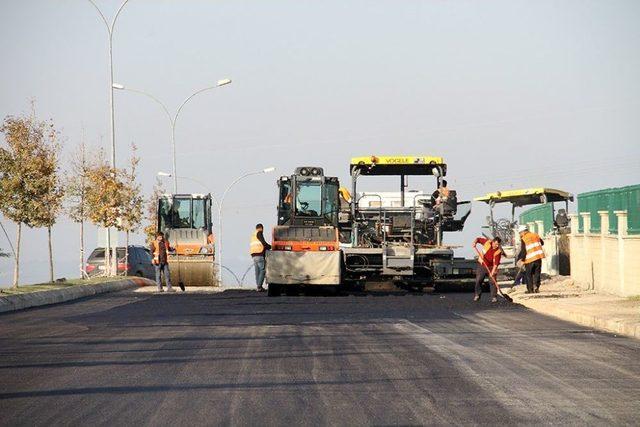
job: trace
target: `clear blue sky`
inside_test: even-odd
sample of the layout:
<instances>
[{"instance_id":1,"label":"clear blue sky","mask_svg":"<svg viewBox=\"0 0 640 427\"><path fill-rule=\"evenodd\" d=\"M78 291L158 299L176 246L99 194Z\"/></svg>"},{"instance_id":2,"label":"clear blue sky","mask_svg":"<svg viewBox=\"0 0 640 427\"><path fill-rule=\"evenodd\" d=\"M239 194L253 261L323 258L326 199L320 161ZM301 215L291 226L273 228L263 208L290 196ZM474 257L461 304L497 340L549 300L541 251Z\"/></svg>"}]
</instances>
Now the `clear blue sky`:
<instances>
[{"instance_id":1,"label":"clear blue sky","mask_svg":"<svg viewBox=\"0 0 640 427\"><path fill-rule=\"evenodd\" d=\"M247 244L254 223L274 224L277 174L289 174L297 165L317 164L346 181L350 156L376 154L427 154L444 156L449 165L449 183L465 199L498 189L545 185L578 192L640 182L640 1L392 1L211 1L131 0L117 21L114 39L115 82L152 93L173 109L190 93L228 76L234 84L201 95L186 106L177 125L178 173L206 182L211 192L219 196L236 175L274 165L278 173L241 182L228 197L225 211L225 263L240 273L248 266ZM66 138L66 152L79 141L83 127L88 144L107 146L109 138L107 32L88 0L5 0L0 3L0 57L0 116L28 111L30 98L36 99L38 115L52 118ZM130 142L137 143L142 158L141 181L148 192L158 170L170 170L169 123L158 106L136 93L116 92L117 161L125 162ZM25 234L22 276L27 283L47 278L46 232L31 229ZM57 277L77 275L77 227L64 220L54 229ZM467 245L479 230L488 210L477 204L465 232L448 236L448 242ZM11 260L0 260L0 284L11 282ZM102 0L97 2L110 18L120 2ZM184 181L182 191L202 192L202 188ZM87 247L96 245L96 231L88 230ZM384 190L396 189L395 179ZM432 181L421 181L431 191ZM0 235L0 247L8 247Z\"/></svg>"}]
</instances>

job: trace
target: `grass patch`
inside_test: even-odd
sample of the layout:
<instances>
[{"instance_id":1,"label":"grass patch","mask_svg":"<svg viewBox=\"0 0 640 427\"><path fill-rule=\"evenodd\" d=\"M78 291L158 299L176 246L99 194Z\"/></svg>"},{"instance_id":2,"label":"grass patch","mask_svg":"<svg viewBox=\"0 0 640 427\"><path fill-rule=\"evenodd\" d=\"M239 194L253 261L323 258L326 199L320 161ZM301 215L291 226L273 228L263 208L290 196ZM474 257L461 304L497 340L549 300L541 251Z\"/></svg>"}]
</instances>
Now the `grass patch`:
<instances>
[{"instance_id":1,"label":"grass patch","mask_svg":"<svg viewBox=\"0 0 640 427\"><path fill-rule=\"evenodd\" d=\"M640 295L638 295L634 296L628 297L628 300L633 301L635 301L640 302Z\"/></svg>"},{"instance_id":2,"label":"grass patch","mask_svg":"<svg viewBox=\"0 0 640 427\"><path fill-rule=\"evenodd\" d=\"M118 281L129 278L124 276L119 276L115 277L100 277L88 279L69 279L64 282L56 283L45 283L19 286L17 289L13 288L4 288L0 289L0 295L12 295L29 293L43 291L66 288L74 286L88 285Z\"/></svg>"}]
</instances>

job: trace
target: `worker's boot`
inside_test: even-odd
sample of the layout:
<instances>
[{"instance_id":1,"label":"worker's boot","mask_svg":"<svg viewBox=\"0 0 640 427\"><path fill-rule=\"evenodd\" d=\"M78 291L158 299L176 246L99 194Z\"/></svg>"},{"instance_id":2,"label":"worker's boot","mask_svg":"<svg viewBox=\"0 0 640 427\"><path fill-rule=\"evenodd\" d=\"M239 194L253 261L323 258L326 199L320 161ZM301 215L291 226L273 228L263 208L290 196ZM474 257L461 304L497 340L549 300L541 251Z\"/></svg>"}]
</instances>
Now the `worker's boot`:
<instances>
[{"instance_id":1,"label":"worker's boot","mask_svg":"<svg viewBox=\"0 0 640 427\"><path fill-rule=\"evenodd\" d=\"M480 295L475 295L473 299L474 302L478 302L480 299Z\"/></svg>"}]
</instances>

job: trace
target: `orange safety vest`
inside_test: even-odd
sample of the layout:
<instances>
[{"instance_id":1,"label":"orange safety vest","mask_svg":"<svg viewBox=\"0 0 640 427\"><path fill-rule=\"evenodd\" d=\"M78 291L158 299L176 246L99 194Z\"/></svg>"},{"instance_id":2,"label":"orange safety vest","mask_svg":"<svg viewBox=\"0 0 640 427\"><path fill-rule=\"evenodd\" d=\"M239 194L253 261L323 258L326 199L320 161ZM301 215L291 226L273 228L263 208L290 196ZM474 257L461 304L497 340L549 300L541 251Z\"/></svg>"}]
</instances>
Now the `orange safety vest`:
<instances>
[{"instance_id":1,"label":"orange safety vest","mask_svg":"<svg viewBox=\"0 0 640 427\"><path fill-rule=\"evenodd\" d=\"M257 237L258 231L255 231L252 236L251 238L250 247L250 255L259 254L263 253L264 249L264 245L262 243Z\"/></svg>"},{"instance_id":2,"label":"orange safety vest","mask_svg":"<svg viewBox=\"0 0 640 427\"><path fill-rule=\"evenodd\" d=\"M440 187L439 190L439 195L441 199L446 199L448 198L450 194L450 189L449 191L448 187Z\"/></svg>"},{"instance_id":3,"label":"orange safety vest","mask_svg":"<svg viewBox=\"0 0 640 427\"><path fill-rule=\"evenodd\" d=\"M530 232L526 232L522 237L522 241L524 242L526 253L524 264L528 264L541 259L545 258L545 256L541 242L540 237L536 233Z\"/></svg>"},{"instance_id":4,"label":"orange safety vest","mask_svg":"<svg viewBox=\"0 0 640 427\"><path fill-rule=\"evenodd\" d=\"M159 259L160 247L157 240L153 240L152 244L153 244L154 249L153 254L153 258L152 262L155 266L159 264ZM166 250L168 254L170 249L170 245L166 239L164 241Z\"/></svg>"}]
</instances>

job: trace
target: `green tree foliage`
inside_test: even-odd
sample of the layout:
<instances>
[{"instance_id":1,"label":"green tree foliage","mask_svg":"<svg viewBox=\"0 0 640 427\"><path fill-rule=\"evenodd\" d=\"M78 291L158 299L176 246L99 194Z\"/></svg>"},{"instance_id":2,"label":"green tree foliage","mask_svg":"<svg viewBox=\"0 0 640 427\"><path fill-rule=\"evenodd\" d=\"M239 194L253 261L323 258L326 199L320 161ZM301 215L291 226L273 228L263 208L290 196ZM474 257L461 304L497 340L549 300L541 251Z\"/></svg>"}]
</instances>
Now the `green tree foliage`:
<instances>
[{"instance_id":1,"label":"green tree foliage","mask_svg":"<svg viewBox=\"0 0 640 427\"><path fill-rule=\"evenodd\" d=\"M80 261L79 268L81 277L86 277L86 273L84 267L84 224L88 219L89 209L89 205L87 201L87 195L89 182L88 175L91 165L86 155L86 147L83 139L72 156L69 165L65 181L66 193L66 210L67 214L71 220L79 224L80 228L80 250L79 255Z\"/></svg>"},{"instance_id":2,"label":"green tree foliage","mask_svg":"<svg viewBox=\"0 0 640 427\"><path fill-rule=\"evenodd\" d=\"M88 218L94 224L105 228L118 226L119 219L122 205L124 186L123 182L118 177L119 171L108 164L102 151L99 151L95 162L88 167L87 174L86 201L88 209Z\"/></svg>"},{"instance_id":3,"label":"green tree foliage","mask_svg":"<svg viewBox=\"0 0 640 427\"><path fill-rule=\"evenodd\" d=\"M16 251L14 271L14 287L18 286L19 274L21 229L23 224L32 227L52 226L59 211L62 194L58 173L58 154L57 133L51 121L38 121L33 113L29 116L6 116L0 128L5 137L6 147L0 147L0 213L17 224L16 243Z\"/></svg>"},{"instance_id":4,"label":"green tree foliage","mask_svg":"<svg viewBox=\"0 0 640 427\"><path fill-rule=\"evenodd\" d=\"M59 159L60 145L53 139L45 140L46 148L43 153L46 157L42 159L42 164L47 166L41 170L41 175L39 179L42 183L40 188L41 192L41 196L38 203L34 204L37 210L34 227L44 227L47 229L48 241L49 263L49 281L54 282L54 267L52 237L52 230L62 209L62 204L64 196L64 191L59 168ZM55 137L56 133L51 134Z\"/></svg>"},{"instance_id":5,"label":"green tree foliage","mask_svg":"<svg viewBox=\"0 0 640 427\"><path fill-rule=\"evenodd\" d=\"M137 151L136 146L132 144L131 149L131 155L129 169L120 171L122 183L121 208L119 223L117 227L119 231L124 231L126 235L125 246L125 271L128 271L128 255L129 239L130 233L135 231L140 227L143 215L143 204L144 200L141 194L141 186L136 182L137 176L137 168L140 160L137 156Z\"/></svg>"},{"instance_id":6,"label":"green tree foliage","mask_svg":"<svg viewBox=\"0 0 640 427\"><path fill-rule=\"evenodd\" d=\"M152 193L146 202L146 218L148 225L143 229L147 238L147 242L150 243L155 239L157 230L158 214L158 202L161 195L165 193L165 190L161 179L157 177L153 188Z\"/></svg>"}]
</instances>

